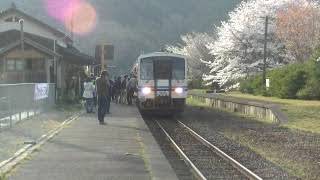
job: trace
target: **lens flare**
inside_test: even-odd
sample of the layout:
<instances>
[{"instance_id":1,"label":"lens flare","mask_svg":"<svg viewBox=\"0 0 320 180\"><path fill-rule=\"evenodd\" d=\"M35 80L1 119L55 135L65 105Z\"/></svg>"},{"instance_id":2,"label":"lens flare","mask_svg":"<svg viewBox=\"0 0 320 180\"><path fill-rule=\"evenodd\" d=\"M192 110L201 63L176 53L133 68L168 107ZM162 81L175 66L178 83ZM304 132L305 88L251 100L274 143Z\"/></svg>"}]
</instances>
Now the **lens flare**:
<instances>
[{"instance_id":1,"label":"lens flare","mask_svg":"<svg viewBox=\"0 0 320 180\"><path fill-rule=\"evenodd\" d=\"M74 7L81 3L81 0L45 0L44 3L47 13L52 17L62 22L64 22L68 12Z\"/></svg>"},{"instance_id":2,"label":"lens flare","mask_svg":"<svg viewBox=\"0 0 320 180\"><path fill-rule=\"evenodd\" d=\"M61 22L65 25L66 29L74 33L79 34L85 34L90 32L95 28L97 20L97 16L95 8L84 0L44 0L46 10L49 15L57 20Z\"/></svg>"},{"instance_id":3,"label":"lens flare","mask_svg":"<svg viewBox=\"0 0 320 180\"><path fill-rule=\"evenodd\" d=\"M67 12L66 11L66 16L64 21L65 25L68 30L77 34L85 34L90 32L95 28L97 20L97 16L96 11L90 4L85 2L82 2L74 6Z\"/></svg>"}]
</instances>

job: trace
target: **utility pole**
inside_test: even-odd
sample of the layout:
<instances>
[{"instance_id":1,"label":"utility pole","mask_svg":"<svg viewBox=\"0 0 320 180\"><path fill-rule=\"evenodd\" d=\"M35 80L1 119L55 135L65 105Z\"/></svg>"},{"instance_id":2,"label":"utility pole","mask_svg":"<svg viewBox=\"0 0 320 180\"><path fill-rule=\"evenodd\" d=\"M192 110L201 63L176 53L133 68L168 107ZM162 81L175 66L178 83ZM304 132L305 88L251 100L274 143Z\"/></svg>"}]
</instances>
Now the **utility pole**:
<instances>
[{"instance_id":1,"label":"utility pole","mask_svg":"<svg viewBox=\"0 0 320 180\"><path fill-rule=\"evenodd\" d=\"M105 57L105 53L104 50L105 52L104 44L102 44L101 47L101 71L106 70L106 63L105 58L104 55Z\"/></svg>"},{"instance_id":2,"label":"utility pole","mask_svg":"<svg viewBox=\"0 0 320 180\"><path fill-rule=\"evenodd\" d=\"M24 36L24 20L22 19L19 20L20 28L20 37L21 49L21 53L22 55L21 60L25 62L25 51ZM26 82L26 76L27 75L23 74L23 82Z\"/></svg>"},{"instance_id":3,"label":"utility pole","mask_svg":"<svg viewBox=\"0 0 320 180\"><path fill-rule=\"evenodd\" d=\"M265 93L266 91L266 67L267 53L267 49L268 33L268 27L269 21L268 23L269 19L267 15L265 18L265 30L264 45L264 52L263 67L263 88Z\"/></svg>"},{"instance_id":4,"label":"utility pole","mask_svg":"<svg viewBox=\"0 0 320 180\"><path fill-rule=\"evenodd\" d=\"M24 20L22 19L19 20L20 28L20 34L21 48L23 54L24 52Z\"/></svg>"},{"instance_id":5,"label":"utility pole","mask_svg":"<svg viewBox=\"0 0 320 180\"><path fill-rule=\"evenodd\" d=\"M58 59L55 55L54 58L53 64L54 70L54 75L55 91L55 103L59 102L58 101L59 94L58 93L58 68L57 70L58 66ZM56 38L53 42L53 50L56 54L56 48L57 42ZM60 86L59 87L60 89Z\"/></svg>"}]
</instances>

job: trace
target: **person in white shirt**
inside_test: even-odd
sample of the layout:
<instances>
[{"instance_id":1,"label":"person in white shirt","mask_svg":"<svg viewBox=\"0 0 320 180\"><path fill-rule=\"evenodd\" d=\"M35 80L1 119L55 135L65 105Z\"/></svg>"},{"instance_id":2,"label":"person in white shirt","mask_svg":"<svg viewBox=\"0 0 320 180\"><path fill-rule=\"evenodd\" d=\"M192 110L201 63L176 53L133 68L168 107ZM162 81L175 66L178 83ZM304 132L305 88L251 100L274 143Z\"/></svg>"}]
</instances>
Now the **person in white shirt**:
<instances>
[{"instance_id":1,"label":"person in white shirt","mask_svg":"<svg viewBox=\"0 0 320 180\"><path fill-rule=\"evenodd\" d=\"M86 101L85 105L87 113L92 113L94 108L94 97L95 87L94 83L89 79L91 78L87 78L85 82L84 83L84 88L83 97Z\"/></svg>"}]
</instances>

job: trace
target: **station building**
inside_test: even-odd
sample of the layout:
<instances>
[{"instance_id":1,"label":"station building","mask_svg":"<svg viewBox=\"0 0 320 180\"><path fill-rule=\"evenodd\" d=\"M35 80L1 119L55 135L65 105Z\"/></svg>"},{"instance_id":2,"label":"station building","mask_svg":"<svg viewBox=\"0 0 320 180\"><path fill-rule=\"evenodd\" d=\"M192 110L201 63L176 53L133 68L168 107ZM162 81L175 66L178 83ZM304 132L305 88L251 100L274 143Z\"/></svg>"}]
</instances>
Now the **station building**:
<instances>
[{"instance_id":1,"label":"station building","mask_svg":"<svg viewBox=\"0 0 320 180\"><path fill-rule=\"evenodd\" d=\"M57 88L63 91L70 88L70 86L74 86L74 82L81 82L81 72L83 72L84 68L95 64L95 58L81 52L71 44L73 44L72 39L66 34L31 16L16 8L14 4L12 7L0 13L0 83L3 84L28 83L56 83Z\"/></svg>"}]
</instances>

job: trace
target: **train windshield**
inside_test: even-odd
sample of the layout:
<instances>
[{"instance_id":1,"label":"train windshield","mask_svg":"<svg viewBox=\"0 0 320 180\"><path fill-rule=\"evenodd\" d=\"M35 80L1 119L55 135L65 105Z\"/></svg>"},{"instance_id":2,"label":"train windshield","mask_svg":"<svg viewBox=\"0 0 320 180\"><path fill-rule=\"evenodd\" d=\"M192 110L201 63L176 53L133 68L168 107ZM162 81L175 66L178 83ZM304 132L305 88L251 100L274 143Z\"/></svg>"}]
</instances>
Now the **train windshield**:
<instances>
[{"instance_id":1,"label":"train windshield","mask_svg":"<svg viewBox=\"0 0 320 180\"><path fill-rule=\"evenodd\" d=\"M144 80L152 80L154 78L153 71L154 71L153 68L153 61L148 59L144 59L142 60L141 61L141 79Z\"/></svg>"},{"instance_id":2,"label":"train windshield","mask_svg":"<svg viewBox=\"0 0 320 180\"><path fill-rule=\"evenodd\" d=\"M172 69L173 69L172 72L172 79L180 80L184 80L185 78L185 60L180 58L176 59L173 60Z\"/></svg>"},{"instance_id":3,"label":"train windshield","mask_svg":"<svg viewBox=\"0 0 320 180\"><path fill-rule=\"evenodd\" d=\"M149 57L141 60L141 79L144 80L161 79L170 79L181 80L185 79L185 61L183 58L173 57Z\"/></svg>"}]
</instances>

